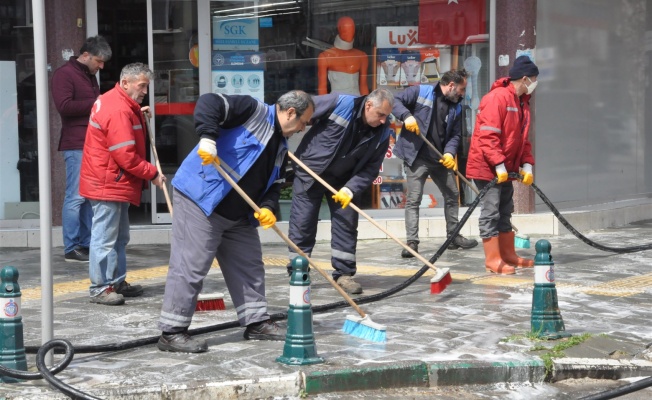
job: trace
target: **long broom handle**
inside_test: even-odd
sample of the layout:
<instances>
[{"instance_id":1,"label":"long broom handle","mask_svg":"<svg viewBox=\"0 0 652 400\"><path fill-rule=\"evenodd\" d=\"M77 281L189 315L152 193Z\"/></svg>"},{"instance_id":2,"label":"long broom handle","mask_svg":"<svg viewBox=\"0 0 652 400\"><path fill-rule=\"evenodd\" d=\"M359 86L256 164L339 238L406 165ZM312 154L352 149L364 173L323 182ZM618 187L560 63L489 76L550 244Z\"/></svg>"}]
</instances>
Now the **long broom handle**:
<instances>
[{"instance_id":1,"label":"long broom handle","mask_svg":"<svg viewBox=\"0 0 652 400\"><path fill-rule=\"evenodd\" d=\"M340 294L363 319L366 315L362 310L351 298L323 269L318 266L295 244L274 224L272 227L277 234L298 254L307 259L310 265L318 271ZM260 213L261 209L256 204L240 187L227 173L216 160L213 163L218 172L240 195L252 208L255 212Z\"/></svg>"},{"instance_id":2,"label":"long broom handle","mask_svg":"<svg viewBox=\"0 0 652 400\"><path fill-rule=\"evenodd\" d=\"M154 141L154 137L152 133L150 128L149 119L146 114L145 118L146 126L151 145L152 150L154 157L156 166L159 174L163 173L158 156ZM173 216L173 208L166 184L164 182L163 186L163 190L166 202L170 215ZM212 262L212 266L216 268L220 265L215 257Z\"/></svg>"},{"instance_id":3,"label":"long broom handle","mask_svg":"<svg viewBox=\"0 0 652 400\"><path fill-rule=\"evenodd\" d=\"M463 175L456 169L454 169L455 174L465 183L467 184L476 195L480 194L479 193L478 189ZM424 142L441 158L443 157L442 153L429 141L423 135L419 134L417 136L421 137ZM518 229L511 223L513 231L518 232Z\"/></svg>"},{"instance_id":4,"label":"long broom handle","mask_svg":"<svg viewBox=\"0 0 652 400\"><path fill-rule=\"evenodd\" d=\"M380 225L367 214L351 202L349 205L351 207L384 233L408 251L420 261L438 273L438 269L422 256L404 243ZM296 157L293 153L288 151L288 156L296 163L307 172L316 180L334 194L338 194L336 190Z\"/></svg>"},{"instance_id":5,"label":"long broom handle","mask_svg":"<svg viewBox=\"0 0 652 400\"><path fill-rule=\"evenodd\" d=\"M163 173L162 169L157 152L154 140L154 137L151 131L150 126L149 117L145 114L145 123L151 146L155 161L155 164L160 175L164 174ZM173 215L173 211L171 202L167 187L164 181L162 186L162 188L169 211L171 216Z\"/></svg>"}]
</instances>

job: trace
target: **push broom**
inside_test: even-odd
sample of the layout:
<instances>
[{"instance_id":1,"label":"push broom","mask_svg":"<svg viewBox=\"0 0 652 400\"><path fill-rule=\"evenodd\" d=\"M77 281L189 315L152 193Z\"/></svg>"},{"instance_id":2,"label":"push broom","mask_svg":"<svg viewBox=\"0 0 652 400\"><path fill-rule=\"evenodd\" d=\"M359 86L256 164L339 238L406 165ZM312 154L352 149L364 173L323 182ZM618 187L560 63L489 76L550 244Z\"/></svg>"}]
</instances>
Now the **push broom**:
<instances>
[{"instance_id":1,"label":"push broom","mask_svg":"<svg viewBox=\"0 0 652 400\"><path fill-rule=\"evenodd\" d=\"M515 233L515 246L519 248L530 248L530 240L529 236L524 234L520 234L518 229L510 222L511 226ZM478 189L469 181L456 169L454 169L455 174L477 195L479 194ZM424 136L419 134L417 136L421 137L424 142L441 158L443 157L440 151L428 140Z\"/></svg>"},{"instance_id":2,"label":"push broom","mask_svg":"<svg viewBox=\"0 0 652 400\"><path fill-rule=\"evenodd\" d=\"M226 308L224 300L224 295L221 293L213 293L209 294L199 294L196 305L195 311L202 311L225 310ZM162 168L158 156L154 141L154 137L150 129L149 118L147 114L144 116L147 131L151 146L152 152L158 172L162 175ZM173 215L173 210L167 186L164 183L163 187L163 191L167 206L171 216ZM213 259L213 265L217 267L217 260Z\"/></svg>"},{"instance_id":3,"label":"push broom","mask_svg":"<svg viewBox=\"0 0 652 400\"><path fill-rule=\"evenodd\" d=\"M365 218L371 223L396 242L431 269L435 271L435 276L431 280L431 293L437 294L442 292L452 281L449 268L437 268L417 252L407 245L381 226L366 213L360 209L355 204L351 203L348 205ZM289 157L298 165L330 191L334 194L338 194L336 190L295 156L292 152L288 152Z\"/></svg>"},{"instance_id":4,"label":"push broom","mask_svg":"<svg viewBox=\"0 0 652 400\"><path fill-rule=\"evenodd\" d=\"M309 262L310 266L314 268L331 284L359 315L359 317L348 315L343 328L344 332L353 336L368 340L375 342L386 342L386 327L373 322L368 314L366 314L328 274L321 268L317 265L295 244L274 224L272 228L295 252L305 258ZM213 163L218 172L240 195L252 208L256 213L260 213L261 209L256 204L237 184L220 165L220 162L214 161Z\"/></svg>"}]
</instances>

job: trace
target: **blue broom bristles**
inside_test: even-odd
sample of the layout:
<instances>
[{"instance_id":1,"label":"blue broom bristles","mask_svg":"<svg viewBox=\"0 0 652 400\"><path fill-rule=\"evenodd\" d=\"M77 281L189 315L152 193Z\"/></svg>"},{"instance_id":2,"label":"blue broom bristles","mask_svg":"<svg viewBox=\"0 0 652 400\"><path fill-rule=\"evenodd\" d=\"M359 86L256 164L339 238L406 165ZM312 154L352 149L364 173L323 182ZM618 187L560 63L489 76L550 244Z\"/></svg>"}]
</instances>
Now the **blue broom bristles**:
<instances>
[{"instance_id":1,"label":"blue broom bristles","mask_svg":"<svg viewBox=\"0 0 652 400\"><path fill-rule=\"evenodd\" d=\"M348 315L346 319L342 330L346 333L356 337L375 342L386 342L386 326L372 322L368 314L363 318Z\"/></svg>"},{"instance_id":2,"label":"blue broom bristles","mask_svg":"<svg viewBox=\"0 0 652 400\"><path fill-rule=\"evenodd\" d=\"M528 235L516 234L514 238L515 242L515 247L519 248L523 248L525 249L530 248L530 240Z\"/></svg>"}]
</instances>

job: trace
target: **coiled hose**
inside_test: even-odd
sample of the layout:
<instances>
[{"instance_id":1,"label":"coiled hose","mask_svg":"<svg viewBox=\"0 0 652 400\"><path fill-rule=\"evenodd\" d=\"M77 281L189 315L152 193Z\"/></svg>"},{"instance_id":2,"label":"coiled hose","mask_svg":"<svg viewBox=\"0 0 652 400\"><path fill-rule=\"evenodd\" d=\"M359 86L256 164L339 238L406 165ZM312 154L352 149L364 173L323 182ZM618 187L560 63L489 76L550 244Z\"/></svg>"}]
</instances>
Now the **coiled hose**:
<instances>
[{"instance_id":1,"label":"coiled hose","mask_svg":"<svg viewBox=\"0 0 652 400\"><path fill-rule=\"evenodd\" d=\"M69 341L54 339L41 346L25 346L25 352L31 354L37 353L37 367L41 373L29 373L8 369L0 366L0 374L22 379L39 379L44 378L58 389L72 398L85 400L97 398L76 390L60 381L53 375L64 369L71 361L74 353L99 353L125 350L157 343L159 336L145 338L119 343L100 345L77 346L73 348ZM539 188L533 182L532 187L538 195L565 227L579 239L588 245L607 252L624 253L629 253L652 249L652 244L619 248L602 245L587 238L579 232L567 221ZM496 184L496 177L490 183L486 185L469 207L451 234L430 259L432 265L444 252L457 235L488 190ZM356 304L365 304L381 300L405 289L421 277L430 268L425 265L412 276L402 283L381 293L360 297L355 299ZM240 327L238 320L205 327L188 330L189 335L198 335ZM46 368L43 361L46 353L54 348L56 353L65 352L65 358L50 370ZM341 301L312 307L313 313L319 313L345 307L349 305L347 301ZM275 321L288 319L287 313L283 312L270 315L271 319ZM520 174L510 173L509 177L513 179L520 179ZM638 390L652 385L652 379L647 379L650 383L634 390Z\"/></svg>"}]
</instances>

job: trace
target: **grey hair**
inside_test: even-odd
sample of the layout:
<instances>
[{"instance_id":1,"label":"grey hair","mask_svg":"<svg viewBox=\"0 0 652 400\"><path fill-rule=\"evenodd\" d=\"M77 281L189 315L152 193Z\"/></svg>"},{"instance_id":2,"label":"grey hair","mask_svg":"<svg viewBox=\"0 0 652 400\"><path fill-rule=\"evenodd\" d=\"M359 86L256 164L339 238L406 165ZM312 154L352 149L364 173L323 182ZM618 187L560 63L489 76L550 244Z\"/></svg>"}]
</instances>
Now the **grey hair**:
<instances>
[{"instance_id":1,"label":"grey hair","mask_svg":"<svg viewBox=\"0 0 652 400\"><path fill-rule=\"evenodd\" d=\"M145 75L147 79L151 81L153 78L153 72L149 68L147 64L139 63L133 63L125 65L123 68L120 75L120 81L126 79L130 81L139 77L142 75Z\"/></svg>"},{"instance_id":2,"label":"grey hair","mask_svg":"<svg viewBox=\"0 0 652 400\"><path fill-rule=\"evenodd\" d=\"M366 101L371 101L375 107L381 107L384 101L387 101L391 107L393 107L394 101L394 96L392 92L387 89L380 88L373 91L366 97Z\"/></svg>"},{"instance_id":3,"label":"grey hair","mask_svg":"<svg viewBox=\"0 0 652 400\"><path fill-rule=\"evenodd\" d=\"M314 111L315 107L313 100L310 95L303 91L299 90L293 90L280 96L276 103L279 107L280 111L285 111L291 108L295 108L297 116L297 118L301 117L310 106Z\"/></svg>"},{"instance_id":4,"label":"grey hair","mask_svg":"<svg viewBox=\"0 0 652 400\"><path fill-rule=\"evenodd\" d=\"M110 46L104 37L98 35L91 37L87 38L85 42L82 46L80 50L80 54L87 52L91 55L101 58L105 62L110 60L112 56L112 51Z\"/></svg>"}]
</instances>

